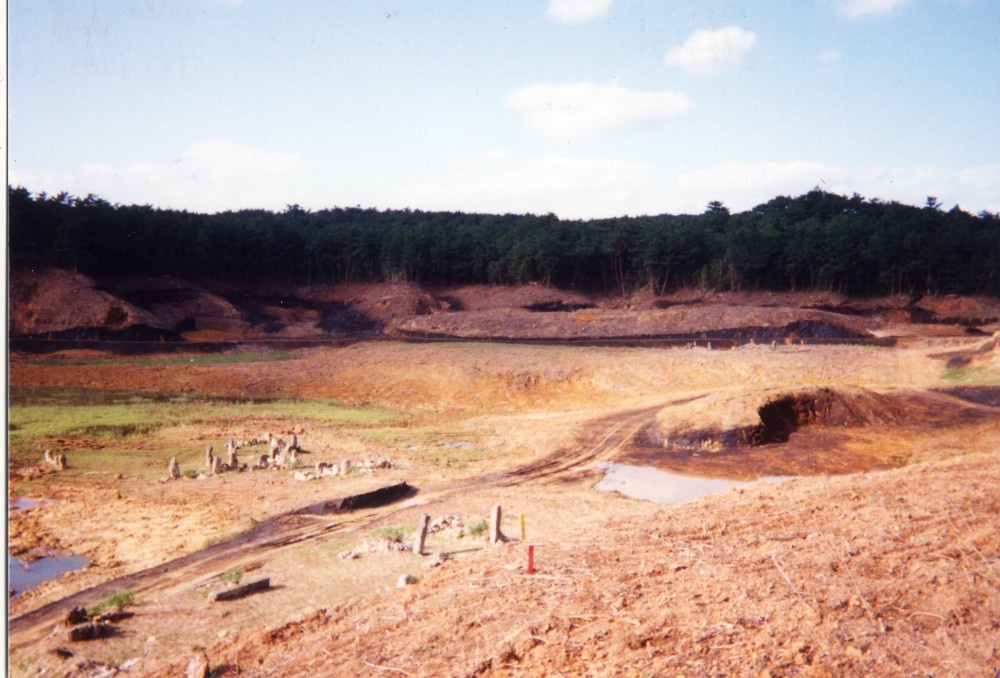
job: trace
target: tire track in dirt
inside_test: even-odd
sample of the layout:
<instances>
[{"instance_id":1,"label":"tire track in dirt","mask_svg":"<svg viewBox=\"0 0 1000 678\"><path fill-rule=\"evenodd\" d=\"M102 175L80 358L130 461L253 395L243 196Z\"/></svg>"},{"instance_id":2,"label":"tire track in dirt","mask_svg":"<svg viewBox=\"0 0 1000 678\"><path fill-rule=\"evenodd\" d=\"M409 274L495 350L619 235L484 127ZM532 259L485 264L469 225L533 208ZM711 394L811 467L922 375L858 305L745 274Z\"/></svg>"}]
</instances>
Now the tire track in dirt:
<instances>
[{"instance_id":1,"label":"tire track in dirt","mask_svg":"<svg viewBox=\"0 0 1000 678\"><path fill-rule=\"evenodd\" d=\"M601 418L587 423L577 445L572 449L562 449L544 458L513 470L499 473L491 484L497 486L510 486L528 483L550 484L563 481L578 473L583 466L612 458L644 428L649 425L657 413L664 405L660 404L654 407L632 410Z\"/></svg>"},{"instance_id":2,"label":"tire track in dirt","mask_svg":"<svg viewBox=\"0 0 1000 678\"><path fill-rule=\"evenodd\" d=\"M248 533L196 552L141 571L110 580L68 596L10 620L8 627L9 649L28 647L50 635L53 625L61 623L63 615L72 607L84 607L117 591L128 590L145 599L204 586L228 571L258 566L262 552L270 552L317 538L368 530L394 514L412 507L413 503L397 501L386 506L340 514L335 521L328 516L289 512L264 521ZM617 413L585 423L576 446L561 449L541 459L519 467L462 481L442 483L417 490L424 506L443 501L471 489L485 489L537 483L548 484L567 481L578 474L583 466L612 458L649 422L662 405Z\"/></svg>"}]
</instances>

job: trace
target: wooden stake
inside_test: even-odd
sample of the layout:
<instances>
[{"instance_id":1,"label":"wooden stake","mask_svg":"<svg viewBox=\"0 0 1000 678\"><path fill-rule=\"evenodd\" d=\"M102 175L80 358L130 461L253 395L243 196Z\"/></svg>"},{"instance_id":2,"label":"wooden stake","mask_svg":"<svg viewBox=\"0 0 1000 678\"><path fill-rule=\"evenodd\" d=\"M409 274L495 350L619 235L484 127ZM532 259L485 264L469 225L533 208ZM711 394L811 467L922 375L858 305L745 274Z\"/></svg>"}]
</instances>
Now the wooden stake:
<instances>
[{"instance_id":1,"label":"wooden stake","mask_svg":"<svg viewBox=\"0 0 1000 678\"><path fill-rule=\"evenodd\" d=\"M527 570L528 574L534 574L534 545L528 545L528 568Z\"/></svg>"},{"instance_id":2,"label":"wooden stake","mask_svg":"<svg viewBox=\"0 0 1000 678\"><path fill-rule=\"evenodd\" d=\"M424 513L421 517L417 532L414 536L413 553L417 555L422 555L428 530L431 515Z\"/></svg>"},{"instance_id":3,"label":"wooden stake","mask_svg":"<svg viewBox=\"0 0 1000 678\"><path fill-rule=\"evenodd\" d=\"M490 529L490 542L493 546L499 543L503 540L501 529L501 518L502 514L500 505L497 505L493 507L491 514Z\"/></svg>"},{"instance_id":4,"label":"wooden stake","mask_svg":"<svg viewBox=\"0 0 1000 678\"><path fill-rule=\"evenodd\" d=\"M523 543L526 539L525 520L525 515L521 513L519 517L520 527L520 539Z\"/></svg>"}]
</instances>

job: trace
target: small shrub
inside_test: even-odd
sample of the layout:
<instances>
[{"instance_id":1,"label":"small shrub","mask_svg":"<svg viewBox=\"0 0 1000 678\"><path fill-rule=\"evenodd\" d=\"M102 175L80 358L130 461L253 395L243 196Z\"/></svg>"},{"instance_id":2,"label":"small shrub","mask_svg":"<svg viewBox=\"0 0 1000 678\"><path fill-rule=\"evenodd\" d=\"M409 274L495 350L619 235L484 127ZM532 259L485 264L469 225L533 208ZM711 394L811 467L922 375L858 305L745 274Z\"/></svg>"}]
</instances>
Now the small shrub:
<instances>
[{"instance_id":1,"label":"small shrub","mask_svg":"<svg viewBox=\"0 0 1000 678\"><path fill-rule=\"evenodd\" d=\"M129 604L134 603L134 592L125 590L115 593L107 597L98 603L85 609L88 615L96 615L112 609L119 611Z\"/></svg>"},{"instance_id":2,"label":"small shrub","mask_svg":"<svg viewBox=\"0 0 1000 678\"><path fill-rule=\"evenodd\" d=\"M401 541L414 530L398 526L396 527L388 527L382 528L375 533L376 537L397 541Z\"/></svg>"},{"instance_id":3,"label":"small shrub","mask_svg":"<svg viewBox=\"0 0 1000 678\"><path fill-rule=\"evenodd\" d=\"M183 476L187 478L195 479L199 476L198 471L191 469L187 469L183 471Z\"/></svg>"},{"instance_id":4,"label":"small shrub","mask_svg":"<svg viewBox=\"0 0 1000 678\"><path fill-rule=\"evenodd\" d=\"M237 570L223 574L220 578L223 582L237 584L242 580L245 575L245 570L241 568Z\"/></svg>"},{"instance_id":5,"label":"small shrub","mask_svg":"<svg viewBox=\"0 0 1000 678\"><path fill-rule=\"evenodd\" d=\"M468 533L472 536L478 536L486 532L489 525L488 520L483 519L467 527Z\"/></svg>"}]
</instances>

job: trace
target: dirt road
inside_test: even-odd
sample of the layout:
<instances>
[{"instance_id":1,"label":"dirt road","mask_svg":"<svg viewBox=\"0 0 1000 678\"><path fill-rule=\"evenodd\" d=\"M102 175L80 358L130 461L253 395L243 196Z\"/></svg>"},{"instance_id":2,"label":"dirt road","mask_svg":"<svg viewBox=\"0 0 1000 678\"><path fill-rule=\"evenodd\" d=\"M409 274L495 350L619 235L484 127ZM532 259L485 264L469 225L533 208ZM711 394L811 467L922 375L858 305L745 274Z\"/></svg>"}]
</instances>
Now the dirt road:
<instances>
[{"instance_id":1,"label":"dirt road","mask_svg":"<svg viewBox=\"0 0 1000 678\"><path fill-rule=\"evenodd\" d=\"M392 494L386 505L330 515L302 508L269 518L247 534L145 570L111 580L50 603L37 609L9 620L9 646L13 649L27 648L48 636L53 626L61 621L67 611L75 607L84 607L117 591L128 590L143 599L162 597L203 586L227 572L254 569L262 558L272 557L274 551L285 549L311 539L367 532L400 510L399 502L406 497L418 495L425 510L453 498L459 493L484 492L496 487L511 487L528 484L561 482L578 475L589 464L614 457L644 427L659 408L655 407L618 413L588 423L581 433L578 446L562 449L537 461L506 471L454 482L434 483L422 489L408 487ZM333 498L329 498L331 504L339 503Z\"/></svg>"}]
</instances>

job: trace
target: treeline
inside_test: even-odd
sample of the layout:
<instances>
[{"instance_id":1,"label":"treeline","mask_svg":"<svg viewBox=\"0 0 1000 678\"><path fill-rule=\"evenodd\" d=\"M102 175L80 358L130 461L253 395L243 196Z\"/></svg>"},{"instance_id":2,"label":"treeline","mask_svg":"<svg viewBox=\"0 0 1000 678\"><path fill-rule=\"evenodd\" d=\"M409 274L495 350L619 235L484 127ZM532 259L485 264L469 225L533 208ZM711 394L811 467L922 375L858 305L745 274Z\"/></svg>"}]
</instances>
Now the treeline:
<instances>
[{"instance_id":1,"label":"treeline","mask_svg":"<svg viewBox=\"0 0 1000 678\"><path fill-rule=\"evenodd\" d=\"M247 285L264 282L308 284L407 280L431 285L539 283L596 292L629 292L646 287L660 293L691 284L722 289L833 290L852 295L911 293L1000 294L1000 215L983 212L975 216L956 208L945 212L933 197L922 208L857 196L845 197L816 189L797 198L779 197L746 212L732 214L719 202L711 202L700 215L667 215L572 221L550 215L500 215L344 208L307 211L294 204L282 212L245 210L208 215L146 206L114 205L94 196L31 194L26 188L9 188L9 258L13 269L58 266L97 276L166 274Z\"/></svg>"}]
</instances>

